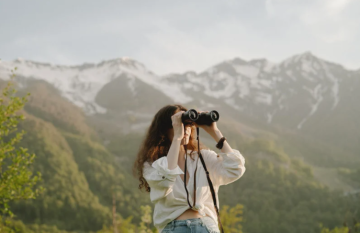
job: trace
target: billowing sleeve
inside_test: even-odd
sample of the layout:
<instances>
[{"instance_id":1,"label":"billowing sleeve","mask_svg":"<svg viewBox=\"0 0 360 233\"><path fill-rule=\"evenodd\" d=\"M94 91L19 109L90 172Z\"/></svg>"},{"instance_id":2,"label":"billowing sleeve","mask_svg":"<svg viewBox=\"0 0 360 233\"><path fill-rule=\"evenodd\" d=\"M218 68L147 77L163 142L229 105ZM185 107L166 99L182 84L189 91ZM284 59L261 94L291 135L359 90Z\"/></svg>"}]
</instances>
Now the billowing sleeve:
<instances>
[{"instance_id":1,"label":"billowing sleeve","mask_svg":"<svg viewBox=\"0 0 360 233\"><path fill-rule=\"evenodd\" d=\"M150 193L150 199L152 203L166 196L173 191L173 186L177 176L184 173L179 166L172 170L168 169L168 165L167 156L159 158L150 165L148 162L144 162L143 175L150 187L151 188Z\"/></svg>"},{"instance_id":2,"label":"billowing sleeve","mask_svg":"<svg viewBox=\"0 0 360 233\"><path fill-rule=\"evenodd\" d=\"M210 174L210 177L213 183L218 186L228 184L233 182L240 178L244 174L245 170L245 160L241 153L237 150L233 148L233 152L229 153L217 153L211 150L205 150L205 149L201 151L205 162L206 167Z\"/></svg>"}]
</instances>

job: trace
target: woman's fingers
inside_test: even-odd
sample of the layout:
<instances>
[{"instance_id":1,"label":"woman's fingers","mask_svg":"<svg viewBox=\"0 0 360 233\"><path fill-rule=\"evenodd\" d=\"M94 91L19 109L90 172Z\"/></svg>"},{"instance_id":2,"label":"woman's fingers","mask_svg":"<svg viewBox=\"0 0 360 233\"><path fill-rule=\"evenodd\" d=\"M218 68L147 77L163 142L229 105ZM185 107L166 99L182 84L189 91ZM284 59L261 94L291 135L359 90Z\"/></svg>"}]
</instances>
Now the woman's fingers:
<instances>
[{"instance_id":1,"label":"woman's fingers","mask_svg":"<svg viewBox=\"0 0 360 233\"><path fill-rule=\"evenodd\" d=\"M185 111L180 111L171 116L172 122L173 125L177 125L181 126L182 122L181 117L184 112Z\"/></svg>"},{"instance_id":2,"label":"woman's fingers","mask_svg":"<svg viewBox=\"0 0 360 233\"><path fill-rule=\"evenodd\" d=\"M181 117L184 112L185 111L180 111L178 112L173 115L172 114L172 119L177 119L181 118Z\"/></svg>"},{"instance_id":3,"label":"woman's fingers","mask_svg":"<svg viewBox=\"0 0 360 233\"><path fill-rule=\"evenodd\" d=\"M181 117L181 116L184 112L185 111L180 111L171 116L177 117Z\"/></svg>"}]
</instances>

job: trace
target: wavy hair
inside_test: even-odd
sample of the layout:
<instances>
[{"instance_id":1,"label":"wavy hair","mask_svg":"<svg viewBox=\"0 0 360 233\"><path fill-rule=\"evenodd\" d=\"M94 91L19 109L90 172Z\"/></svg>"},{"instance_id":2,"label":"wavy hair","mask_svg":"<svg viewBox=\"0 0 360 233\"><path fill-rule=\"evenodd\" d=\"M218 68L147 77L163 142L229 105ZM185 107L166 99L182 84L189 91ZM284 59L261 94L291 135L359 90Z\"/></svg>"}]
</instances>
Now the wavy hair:
<instances>
[{"instance_id":1,"label":"wavy hair","mask_svg":"<svg viewBox=\"0 0 360 233\"><path fill-rule=\"evenodd\" d=\"M151 164L156 160L162 157L167 156L169 149L171 145L171 141L168 137L168 132L172 127L172 121L171 116L180 111L188 111L183 105L175 104L177 105L167 105L160 109L155 115L152 121L144 139L140 147L133 167L133 171L134 175L138 178L140 182L139 187L140 191L143 187L148 192L150 192L150 188L147 182L143 176L143 167L145 162L149 162ZM192 152L198 148L196 137L196 127L191 125L191 133L189 138L189 142L187 145L187 149L191 150L190 157L194 160ZM200 143L200 150L206 147Z\"/></svg>"}]
</instances>

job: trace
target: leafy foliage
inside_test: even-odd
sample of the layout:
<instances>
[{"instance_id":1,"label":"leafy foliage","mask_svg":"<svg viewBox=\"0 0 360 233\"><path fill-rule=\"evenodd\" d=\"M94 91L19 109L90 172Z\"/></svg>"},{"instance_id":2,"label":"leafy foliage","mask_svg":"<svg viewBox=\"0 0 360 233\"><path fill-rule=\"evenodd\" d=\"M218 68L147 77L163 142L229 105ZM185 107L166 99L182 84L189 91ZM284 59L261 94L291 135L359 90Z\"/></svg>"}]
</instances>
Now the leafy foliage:
<instances>
[{"instance_id":1,"label":"leafy foliage","mask_svg":"<svg viewBox=\"0 0 360 233\"><path fill-rule=\"evenodd\" d=\"M349 233L349 229L346 227L335 227L335 228L331 230L327 228L325 228L321 229L321 233Z\"/></svg>"},{"instance_id":2,"label":"leafy foliage","mask_svg":"<svg viewBox=\"0 0 360 233\"><path fill-rule=\"evenodd\" d=\"M79 170L79 166L74 159L74 155L67 141L58 129L51 124L45 121L29 115L27 120L20 126L28 132L22 143L38 156L38 160L34 164L34 171L40 171L43 175L43 186L47 188L43 195L38 199L33 201L19 202L13 204L14 212L26 223L35 223L51 225L56 225L59 229L68 230L85 230L100 229L105 222L110 220L110 210L99 202L99 198L91 192L88 181L83 173Z\"/></svg>"},{"instance_id":3,"label":"leafy foliage","mask_svg":"<svg viewBox=\"0 0 360 233\"><path fill-rule=\"evenodd\" d=\"M132 222L133 217L131 216L126 219L124 219L120 217L117 221L117 223L115 231L113 227L108 227L104 226L102 230L101 230L96 233L111 233L116 232L121 233L155 233L158 231L154 227L150 225L152 222L152 214L151 216L152 211L151 206L147 205L143 206L141 206L142 213L140 225L137 225L133 223Z\"/></svg>"},{"instance_id":4,"label":"leafy foliage","mask_svg":"<svg viewBox=\"0 0 360 233\"><path fill-rule=\"evenodd\" d=\"M34 162L35 154L28 153L27 148L21 147L17 147L17 145L21 140L25 132L24 131L18 132L17 127L20 121L24 119L24 115L19 113L27 100L27 95L21 98L14 96L16 91L13 87L13 82L8 82L7 86L2 91L2 95L0 98L0 210L3 215L9 214L13 215L8 205L10 201L35 198L42 190L41 188L37 189L33 187L41 180L41 174L33 175L32 171L29 169L30 165Z\"/></svg>"},{"instance_id":5,"label":"leafy foliage","mask_svg":"<svg viewBox=\"0 0 360 233\"><path fill-rule=\"evenodd\" d=\"M360 188L360 169L355 170L355 169L338 168L338 172L339 174L345 181L353 183L357 188Z\"/></svg>"},{"instance_id":6,"label":"leafy foliage","mask_svg":"<svg viewBox=\"0 0 360 233\"><path fill-rule=\"evenodd\" d=\"M9 219L5 221L5 224L0 223L0 232L5 233L75 233L77 232L72 232L60 230L55 226L41 225L34 224L26 225L21 221L17 220L11 220Z\"/></svg>"},{"instance_id":7,"label":"leafy foliage","mask_svg":"<svg viewBox=\"0 0 360 233\"><path fill-rule=\"evenodd\" d=\"M225 204L222 208L220 212L221 221L225 232L234 233L243 233L241 224L243 221L243 216L242 218L243 212L243 205L237 204L237 205L231 208Z\"/></svg>"}]
</instances>

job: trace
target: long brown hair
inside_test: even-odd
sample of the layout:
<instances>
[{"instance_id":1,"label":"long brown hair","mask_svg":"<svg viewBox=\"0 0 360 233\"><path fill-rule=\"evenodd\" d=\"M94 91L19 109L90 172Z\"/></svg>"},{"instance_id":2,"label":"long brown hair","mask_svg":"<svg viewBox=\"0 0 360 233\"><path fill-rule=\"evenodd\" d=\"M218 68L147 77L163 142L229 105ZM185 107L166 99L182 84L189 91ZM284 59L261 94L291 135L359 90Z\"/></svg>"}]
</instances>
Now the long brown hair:
<instances>
[{"instance_id":1,"label":"long brown hair","mask_svg":"<svg viewBox=\"0 0 360 233\"><path fill-rule=\"evenodd\" d=\"M156 160L162 157L167 156L171 143L170 139L168 137L168 130L172 128L172 123L171 116L175 114L178 111L188 111L183 105L175 104L177 105L167 105L162 108L156 113L146 134L145 138L142 143L139 149L133 168L133 172L136 177L138 177L140 182L139 187L140 191L145 186L146 191L150 193L150 188L143 176L143 167L145 162L149 162L150 164ZM198 149L196 137L196 127L191 125L191 133L189 138L189 142L187 145L187 149L191 150L190 157L194 160L192 153L193 151ZM199 148L206 148L201 143Z\"/></svg>"}]
</instances>

